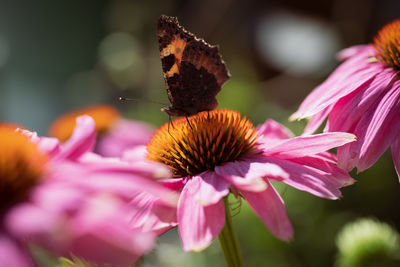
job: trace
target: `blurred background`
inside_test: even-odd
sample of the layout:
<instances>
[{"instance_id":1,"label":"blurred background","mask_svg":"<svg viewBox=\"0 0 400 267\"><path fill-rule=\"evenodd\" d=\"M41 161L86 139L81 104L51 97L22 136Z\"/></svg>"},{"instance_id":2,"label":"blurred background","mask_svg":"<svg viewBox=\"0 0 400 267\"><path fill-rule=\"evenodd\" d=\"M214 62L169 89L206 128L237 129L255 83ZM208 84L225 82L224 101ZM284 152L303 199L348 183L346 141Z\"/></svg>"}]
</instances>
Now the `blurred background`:
<instances>
[{"instance_id":1,"label":"blurred background","mask_svg":"<svg viewBox=\"0 0 400 267\"><path fill-rule=\"evenodd\" d=\"M270 117L284 124L298 134L302 132L305 122L288 122L289 115L293 113L307 94L326 77L339 63L335 58L335 53L348 46L370 42L381 26L400 16L400 0L301 0L239 1L227 0L179 1L165 0L161 1L97 0L78 1L54 0L23 1L19 0L0 0L0 121L15 122L46 135L51 122L65 112L95 104L110 104L117 108L128 118L145 121L158 126L167 121L169 117L160 111L161 105L145 102L147 100L168 103L160 62L155 24L161 14L176 16L185 28L213 44L219 44L220 50L232 76L218 95L219 107L237 110L249 118L256 126ZM339 229L346 223L363 216L375 217L399 229L400 221L397 205L400 201L400 186L392 164L390 153L386 153L373 167L361 174L351 173L359 182L343 190L343 199L336 201L323 200L302 192L279 186L295 230L295 239L289 243L281 242L272 236L253 212L243 202L240 213L234 217L246 266L333 266L336 252L335 239ZM218 242L198 254L182 252L177 234L172 230L160 238L158 248L144 259L142 266L225 266ZM144 99L138 102L118 102L118 96Z\"/></svg>"}]
</instances>

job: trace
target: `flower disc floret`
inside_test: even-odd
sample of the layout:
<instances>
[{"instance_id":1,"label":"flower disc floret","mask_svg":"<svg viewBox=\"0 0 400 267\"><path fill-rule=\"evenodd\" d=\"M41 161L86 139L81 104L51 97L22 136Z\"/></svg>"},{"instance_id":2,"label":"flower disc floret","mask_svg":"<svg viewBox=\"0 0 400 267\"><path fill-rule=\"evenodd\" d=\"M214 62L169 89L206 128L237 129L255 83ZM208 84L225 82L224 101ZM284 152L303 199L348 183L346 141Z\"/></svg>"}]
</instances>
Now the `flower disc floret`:
<instances>
[{"instance_id":1,"label":"flower disc floret","mask_svg":"<svg viewBox=\"0 0 400 267\"><path fill-rule=\"evenodd\" d=\"M400 19L398 19L384 26L378 33L375 37L373 46L377 55L377 59L382 63L387 66L393 67L398 70L400 69Z\"/></svg>"},{"instance_id":2,"label":"flower disc floret","mask_svg":"<svg viewBox=\"0 0 400 267\"><path fill-rule=\"evenodd\" d=\"M193 176L207 170L213 170L215 166L218 166L226 162L232 162L239 159L243 156L258 151L255 145L257 138L257 133L253 125L245 117L241 117L240 113L229 110L215 110L202 112L192 116L179 118L169 123L164 124L154 135L147 146L148 159L163 163L169 166L175 177Z\"/></svg>"},{"instance_id":3,"label":"flower disc floret","mask_svg":"<svg viewBox=\"0 0 400 267\"><path fill-rule=\"evenodd\" d=\"M27 196L31 188L37 184L42 176L45 164L47 161L47 156L40 152L35 144L30 141L27 137L20 133L15 131L12 127L0 125L0 204L0 213L1 213L13 204L22 200Z\"/></svg>"}]
</instances>

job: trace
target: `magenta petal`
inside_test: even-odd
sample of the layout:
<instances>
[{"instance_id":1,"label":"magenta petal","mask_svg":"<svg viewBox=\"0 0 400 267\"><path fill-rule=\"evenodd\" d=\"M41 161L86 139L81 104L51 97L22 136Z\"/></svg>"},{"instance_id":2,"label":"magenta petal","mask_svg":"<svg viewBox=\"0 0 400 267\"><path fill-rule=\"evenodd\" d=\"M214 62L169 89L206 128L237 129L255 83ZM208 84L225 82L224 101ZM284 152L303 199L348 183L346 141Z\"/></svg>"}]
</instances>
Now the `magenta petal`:
<instances>
[{"instance_id":1,"label":"magenta petal","mask_svg":"<svg viewBox=\"0 0 400 267\"><path fill-rule=\"evenodd\" d=\"M360 138L362 143L360 150L360 158L357 167L358 171L362 171L368 168L376 162L376 161L399 135L400 131L400 81L397 81L393 87L386 93L373 113L372 117L368 122L363 119L359 122L369 124L367 125L364 138ZM369 117L368 111L365 118Z\"/></svg>"},{"instance_id":2,"label":"magenta petal","mask_svg":"<svg viewBox=\"0 0 400 267\"><path fill-rule=\"evenodd\" d=\"M204 206L194 199L193 196L185 186L181 193L180 200L179 198L177 214L179 226L178 228L184 251L200 251L208 247L221 231L225 222L225 211L224 204L222 200L213 205Z\"/></svg>"},{"instance_id":3,"label":"magenta petal","mask_svg":"<svg viewBox=\"0 0 400 267\"><path fill-rule=\"evenodd\" d=\"M365 50L367 50L371 47L368 45L356 45L348 48L346 48L337 53L337 59L342 60L344 60L353 56L357 54L361 53Z\"/></svg>"},{"instance_id":4,"label":"magenta petal","mask_svg":"<svg viewBox=\"0 0 400 267\"><path fill-rule=\"evenodd\" d=\"M382 69L381 64L374 64L368 61L368 59L373 53L373 47L368 47L360 53L350 58L343 63L329 76L327 80L320 85L311 92L302 103L299 108L290 118L292 120L306 118L314 115L323 110L344 96L345 96L353 91L371 81L377 73L379 73Z\"/></svg>"},{"instance_id":5,"label":"magenta petal","mask_svg":"<svg viewBox=\"0 0 400 267\"><path fill-rule=\"evenodd\" d=\"M229 188L230 184L224 179L214 172L206 171L197 176L193 176L186 184L185 187L192 196L195 201L199 202L200 205L206 206L218 203L221 199L229 193Z\"/></svg>"},{"instance_id":6,"label":"magenta petal","mask_svg":"<svg viewBox=\"0 0 400 267\"><path fill-rule=\"evenodd\" d=\"M51 155L49 156L54 156L59 153L60 149L60 147L59 140L55 138L41 137L43 138L40 138L37 144L39 150L45 153Z\"/></svg>"},{"instance_id":7,"label":"magenta petal","mask_svg":"<svg viewBox=\"0 0 400 267\"><path fill-rule=\"evenodd\" d=\"M0 232L0 266L8 267L30 267L34 266L32 262L30 260L28 256L19 245L15 243L12 239L2 232Z\"/></svg>"},{"instance_id":8,"label":"magenta petal","mask_svg":"<svg viewBox=\"0 0 400 267\"><path fill-rule=\"evenodd\" d=\"M333 104L332 104L313 116L311 118L307 124L307 125L302 135L308 135L314 133L320 126L326 118L331 111L333 106Z\"/></svg>"},{"instance_id":9,"label":"magenta petal","mask_svg":"<svg viewBox=\"0 0 400 267\"><path fill-rule=\"evenodd\" d=\"M129 227L127 221L127 210L123 209L125 203L109 196L98 196L88 201L83 207L78 214L74 216L70 224L74 234L74 242L71 244L70 253L89 261L101 264L108 264L112 266L126 266L133 263L139 256L152 247L155 236L151 233L143 233Z\"/></svg>"},{"instance_id":10,"label":"magenta petal","mask_svg":"<svg viewBox=\"0 0 400 267\"><path fill-rule=\"evenodd\" d=\"M259 136L261 137L262 143L267 146L269 145L276 144L276 142L282 140L294 137L294 134L288 129L279 123L271 119L268 119L262 124L257 127L257 131Z\"/></svg>"},{"instance_id":11,"label":"magenta petal","mask_svg":"<svg viewBox=\"0 0 400 267\"><path fill-rule=\"evenodd\" d=\"M347 170L357 167L358 171L362 171L370 167L387 149L398 135L400 128L400 123L398 119L400 115L400 82L398 79L386 92L381 98L379 102L377 102L365 112L355 128L354 133L357 137L358 141L354 143L346 145L338 149L338 153L339 166Z\"/></svg>"},{"instance_id":12,"label":"magenta petal","mask_svg":"<svg viewBox=\"0 0 400 267\"><path fill-rule=\"evenodd\" d=\"M155 197L144 192L139 192L133 196L130 205L132 207L130 215L130 225L132 228L141 230L143 232L153 232L157 235L161 234L167 230L177 225L176 208L171 207L163 204L158 197Z\"/></svg>"},{"instance_id":13,"label":"magenta petal","mask_svg":"<svg viewBox=\"0 0 400 267\"><path fill-rule=\"evenodd\" d=\"M274 235L280 239L286 241L292 238L293 234L293 230L291 224L287 215L284 203L282 199L271 184L267 180L268 186L264 191L255 193L256 192L241 191L241 193L244 198L263 222Z\"/></svg>"},{"instance_id":14,"label":"magenta petal","mask_svg":"<svg viewBox=\"0 0 400 267\"><path fill-rule=\"evenodd\" d=\"M395 142L394 141L391 147L392 152L392 156L395 168L400 181L400 135Z\"/></svg>"},{"instance_id":15,"label":"magenta petal","mask_svg":"<svg viewBox=\"0 0 400 267\"><path fill-rule=\"evenodd\" d=\"M364 87L361 87L342 98L336 103L331 113L330 113L326 129L324 131L330 132L334 131L353 132L355 126L368 109L378 101L391 85L392 79L398 74L390 68L387 68L376 74L376 75L372 82Z\"/></svg>"},{"instance_id":16,"label":"magenta petal","mask_svg":"<svg viewBox=\"0 0 400 267\"><path fill-rule=\"evenodd\" d=\"M271 163L265 162L257 162L248 160L250 161L244 161L228 162L221 166L216 166L214 171L231 183L237 188L241 190L252 191L258 192L265 190L267 185L262 177L279 177L283 179L289 175L282 170L279 166Z\"/></svg>"},{"instance_id":17,"label":"magenta petal","mask_svg":"<svg viewBox=\"0 0 400 267\"><path fill-rule=\"evenodd\" d=\"M114 157L118 157L122 155L125 150L134 147L138 145L143 145L147 143L154 132L154 128L147 124L142 122L122 119L120 119L115 122L110 130L104 135L100 139L96 147L97 152L103 156Z\"/></svg>"},{"instance_id":18,"label":"magenta petal","mask_svg":"<svg viewBox=\"0 0 400 267\"><path fill-rule=\"evenodd\" d=\"M333 161L331 156L329 156L327 151L327 153L319 154L311 156L293 159L291 161L302 165L307 168L327 177L332 181L330 182L338 188L349 185L353 184L355 181L347 172L340 168L335 165L337 161ZM334 154L328 153L332 155Z\"/></svg>"},{"instance_id":19,"label":"magenta petal","mask_svg":"<svg viewBox=\"0 0 400 267\"><path fill-rule=\"evenodd\" d=\"M92 150L94 146L96 137L96 126L94 120L89 116L85 115L77 118L76 121L76 126L70 138L64 143L62 147L62 152L57 156L60 158L64 158L74 160L78 158L83 154Z\"/></svg>"},{"instance_id":20,"label":"magenta petal","mask_svg":"<svg viewBox=\"0 0 400 267\"><path fill-rule=\"evenodd\" d=\"M271 157L269 157L269 161L280 166L283 170L289 174L288 178L284 179L276 179L278 181L281 181L293 187L306 192L310 193L319 197L330 199L336 199L342 195L339 189L344 183L340 177L336 178L332 177L332 173L326 173L323 168L318 169L312 165L310 166L304 165L303 166L304 162L295 162L302 160L299 158L293 160L288 160ZM307 160L312 160L311 158ZM271 178L271 180L276 180Z\"/></svg>"},{"instance_id":21,"label":"magenta petal","mask_svg":"<svg viewBox=\"0 0 400 267\"><path fill-rule=\"evenodd\" d=\"M308 136L302 136L289 139L265 150L264 154L268 156L272 156L282 158L293 158L306 156L316 154L345 144L357 140L353 134L338 132L334 132L332 133L327 133Z\"/></svg>"}]
</instances>

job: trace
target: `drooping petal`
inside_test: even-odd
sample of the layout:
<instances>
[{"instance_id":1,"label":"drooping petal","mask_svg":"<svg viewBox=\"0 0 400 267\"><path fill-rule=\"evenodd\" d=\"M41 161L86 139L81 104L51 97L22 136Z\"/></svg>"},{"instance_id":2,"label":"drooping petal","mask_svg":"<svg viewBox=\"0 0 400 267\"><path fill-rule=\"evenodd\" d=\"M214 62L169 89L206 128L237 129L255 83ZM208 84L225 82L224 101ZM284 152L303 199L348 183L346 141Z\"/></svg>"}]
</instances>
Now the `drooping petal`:
<instances>
[{"instance_id":1,"label":"drooping petal","mask_svg":"<svg viewBox=\"0 0 400 267\"><path fill-rule=\"evenodd\" d=\"M320 126L332 110L333 104L332 104L313 116L311 118L307 124L302 135L309 135L315 132Z\"/></svg>"},{"instance_id":2,"label":"drooping petal","mask_svg":"<svg viewBox=\"0 0 400 267\"><path fill-rule=\"evenodd\" d=\"M307 168L320 174L330 178L333 184L336 184L337 188L350 185L354 183L355 181L347 172L340 168L336 166L336 161L329 160L332 158L330 157L327 158L328 151L327 153L314 155L300 158L291 159L291 161L302 165Z\"/></svg>"},{"instance_id":3,"label":"drooping petal","mask_svg":"<svg viewBox=\"0 0 400 267\"><path fill-rule=\"evenodd\" d=\"M172 206L176 205L178 196L177 193L160 184L156 183L149 175L144 175L140 172L138 173L131 167L129 168L123 165L118 168L118 165L106 166L94 168L88 168L87 166L68 163L58 163L56 167L53 170L52 179L57 179L58 186L61 182L67 186L71 186L79 188L84 188L90 192L94 192L99 191L119 195L119 196L129 198L132 193L140 190L145 191L150 194L159 197L166 203Z\"/></svg>"},{"instance_id":4,"label":"drooping petal","mask_svg":"<svg viewBox=\"0 0 400 267\"><path fill-rule=\"evenodd\" d=\"M6 266L25 267L29 267L34 266L30 259L19 245L5 234L6 233L0 232L0 265L6 267Z\"/></svg>"},{"instance_id":5,"label":"drooping petal","mask_svg":"<svg viewBox=\"0 0 400 267\"><path fill-rule=\"evenodd\" d=\"M124 158L122 160L119 158L113 158L103 157L97 154L90 152L83 154L79 159L79 163L84 164L89 168L99 170L122 170L131 171L137 174L140 174L146 177L159 178L167 178L171 175L170 171L168 167L162 164L147 160L143 158L137 158L136 160L128 161Z\"/></svg>"},{"instance_id":6,"label":"drooping petal","mask_svg":"<svg viewBox=\"0 0 400 267\"><path fill-rule=\"evenodd\" d=\"M207 171L195 176L194 176L186 183L185 187L193 197L193 199L202 205L206 206L218 203L219 201L229 193L229 189L230 183L229 183L217 174L213 172Z\"/></svg>"},{"instance_id":7,"label":"drooping petal","mask_svg":"<svg viewBox=\"0 0 400 267\"><path fill-rule=\"evenodd\" d=\"M400 181L400 136L398 136L396 140L397 141L394 141L391 147L392 152L392 156L395 168Z\"/></svg>"},{"instance_id":8,"label":"drooping petal","mask_svg":"<svg viewBox=\"0 0 400 267\"><path fill-rule=\"evenodd\" d=\"M160 199L144 192L138 192L135 194L133 194L131 202L129 204L132 208L129 216L130 218L130 226L135 229L145 232L154 232L157 236L161 234L167 230L177 225L176 208L165 205Z\"/></svg>"},{"instance_id":9,"label":"drooping petal","mask_svg":"<svg viewBox=\"0 0 400 267\"><path fill-rule=\"evenodd\" d=\"M30 203L26 203L17 206L10 211L5 219L7 230L20 240L23 240L28 238L32 241L41 245L52 249L52 251L62 251L68 244L71 237L70 229L66 226L65 222L66 216L63 216L63 212L67 212L67 210L62 211L61 209L53 209L51 212L36 205ZM52 236L57 236L57 238L52 238ZM80 201L79 205L83 204Z\"/></svg>"},{"instance_id":10,"label":"drooping petal","mask_svg":"<svg viewBox=\"0 0 400 267\"><path fill-rule=\"evenodd\" d=\"M339 178L333 179L331 173L327 173L323 171L325 169L319 169L312 166L303 165L304 162L297 163L295 160L301 160L299 159L290 160L275 158L277 157L266 157L271 163L279 165L283 170L290 175L285 179L281 179L278 177L268 177L272 180L280 181L300 190L310 193L319 197L330 199L338 199L341 195L339 188L342 187L344 182L339 179L339 181L336 180Z\"/></svg>"},{"instance_id":11,"label":"drooping petal","mask_svg":"<svg viewBox=\"0 0 400 267\"><path fill-rule=\"evenodd\" d=\"M268 187L263 191L259 192L241 191L241 193L244 198L249 204L255 212L274 235L280 239L287 241L292 238L293 234L293 230L291 224L287 215L284 203L282 199L271 184L267 180Z\"/></svg>"},{"instance_id":12,"label":"drooping petal","mask_svg":"<svg viewBox=\"0 0 400 267\"><path fill-rule=\"evenodd\" d=\"M37 145L38 145L38 149L47 154L51 156L54 156L60 152L60 147L59 140L55 138L41 137L38 142Z\"/></svg>"},{"instance_id":13,"label":"drooping petal","mask_svg":"<svg viewBox=\"0 0 400 267\"><path fill-rule=\"evenodd\" d=\"M287 177L288 174L283 171L278 165L272 164L268 162L262 162L261 158L259 162L251 160L244 160L233 162L228 162L221 166L215 166L215 172L235 186L237 188L241 190L252 191L257 192L262 191L266 189L267 185L262 177L275 177L277 176L283 178Z\"/></svg>"},{"instance_id":14,"label":"drooping petal","mask_svg":"<svg viewBox=\"0 0 400 267\"><path fill-rule=\"evenodd\" d=\"M78 159L83 154L92 150L94 146L96 137L96 126L94 120L90 116L84 115L76 118L76 126L70 138L63 144L61 153L57 156L58 158L74 160Z\"/></svg>"},{"instance_id":15,"label":"drooping petal","mask_svg":"<svg viewBox=\"0 0 400 267\"><path fill-rule=\"evenodd\" d=\"M391 69L387 68L378 73L368 86L359 88L339 100L335 105L329 116L328 122L324 132L340 131L345 132L353 132L356 125L360 119L371 106L376 104L379 99L391 86L392 80L396 77L397 73Z\"/></svg>"},{"instance_id":16,"label":"drooping petal","mask_svg":"<svg viewBox=\"0 0 400 267\"><path fill-rule=\"evenodd\" d=\"M122 155L126 149L132 148L139 145L143 145L147 143L154 132L154 128L147 124L142 122L122 119L118 119L112 126L107 133L100 138L96 147L96 151L100 154L104 156L111 157L118 157Z\"/></svg>"},{"instance_id":17,"label":"drooping petal","mask_svg":"<svg viewBox=\"0 0 400 267\"><path fill-rule=\"evenodd\" d=\"M293 158L306 156L316 154L345 144L356 140L354 135L352 134L340 132L333 132L307 136L302 136L289 139L265 150L264 154L268 156L272 156L282 158Z\"/></svg>"},{"instance_id":18,"label":"drooping petal","mask_svg":"<svg viewBox=\"0 0 400 267\"><path fill-rule=\"evenodd\" d=\"M72 254L91 262L115 266L126 266L131 264L137 260L144 252L149 250L153 246L154 234L140 232L128 226L127 219L127 210L123 209L119 200L109 196L99 195L88 201L76 216L71 219L70 226L74 235L73 241L69 249Z\"/></svg>"},{"instance_id":19,"label":"drooping petal","mask_svg":"<svg viewBox=\"0 0 400 267\"><path fill-rule=\"evenodd\" d=\"M357 167L358 171L362 171L370 167L387 149L394 140L400 130L400 124L398 120L400 113L400 82L396 81L382 97L381 100L367 110L355 128L354 133L358 138L357 142L342 147L338 149L339 166L347 170Z\"/></svg>"},{"instance_id":20,"label":"drooping petal","mask_svg":"<svg viewBox=\"0 0 400 267\"><path fill-rule=\"evenodd\" d=\"M360 151L360 159L357 165L358 171L362 171L373 165L376 161L387 149L399 135L400 131L400 82L397 82L390 92L384 96L375 111L366 132Z\"/></svg>"},{"instance_id":21,"label":"drooping petal","mask_svg":"<svg viewBox=\"0 0 400 267\"><path fill-rule=\"evenodd\" d=\"M360 53L348 59L343 63L329 76L327 80L312 91L301 104L299 108L290 118L292 120L306 118L314 115L320 112L344 96L350 93L354 90L369 83L374 77L378 73L384 68L380 64L367 61L372 54L373 56L373 47L368 47Z\"/></svg>"},{"instance_id":22,"label":"drooping petal","mask_svg":"<svg viewBox=\"0 0 400 267\"><path fill-rule=\"evenodd\" d=\"M216 238L223 228L225 221L225 210L223 200L220 201L213 205L204 206L194 199L193 195L189 191L189 189L185 187L181 193L178 205L177 213L179 226L178 228L184 251L201 251L211 244L215 237Z\"/></svg>"},{"instance_id":23,"label":"drooping petal","mask_svg":"<svg viewBox=\"0 0 400 267\"><path fill-rule=\"evenodd\" d=\"M257 127L257 130L258 134L261 138L265 146L276 144L277 141L279 141L290 138L294 137L294 134L288 129L281 124L271 119L268 119L262 124Z\"/></svg>"},{"instance_id":24,"label":"drooping petal","mask_svg":"<svg viewBox=\"0 0 400 267\"><path fill-rule=\"evenodd\" d=\"M369 45L355 45L350 47L349 47L342 50L337 53L336 58L339 60L344 60L358 54L362 53L364 50L368 50L369 49Z\"/></svg>"}]
</instances>

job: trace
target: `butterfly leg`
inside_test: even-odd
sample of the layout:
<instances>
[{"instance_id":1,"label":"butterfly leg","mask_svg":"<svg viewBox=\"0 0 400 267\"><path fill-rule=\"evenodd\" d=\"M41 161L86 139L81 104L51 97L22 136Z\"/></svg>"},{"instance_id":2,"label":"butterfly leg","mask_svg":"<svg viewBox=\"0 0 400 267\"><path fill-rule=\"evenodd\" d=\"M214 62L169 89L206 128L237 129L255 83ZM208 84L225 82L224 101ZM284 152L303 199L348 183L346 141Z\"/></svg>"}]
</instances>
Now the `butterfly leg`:
<instances>
[{"instance_id":1,"label":"butterfly leg","mask_svg":"<svg viewBox=\"0 0 400 267\"><path fill-rule=\"evenodd\" d=\"M193 129L191 125L189 120L188 119L188 115L185 115L186 120L188 124L192 131L193 131Z\"/></svg>"}]
</instances>

